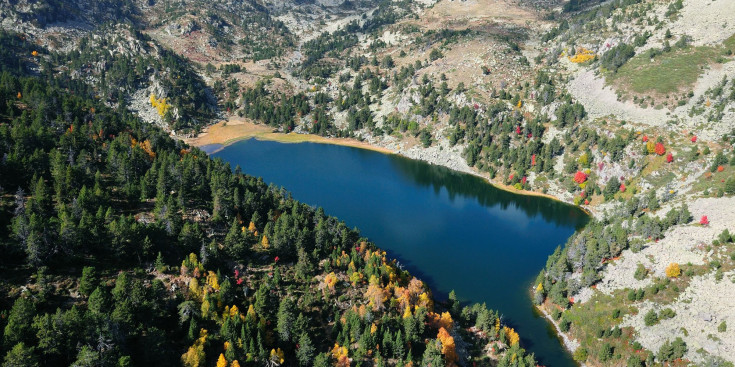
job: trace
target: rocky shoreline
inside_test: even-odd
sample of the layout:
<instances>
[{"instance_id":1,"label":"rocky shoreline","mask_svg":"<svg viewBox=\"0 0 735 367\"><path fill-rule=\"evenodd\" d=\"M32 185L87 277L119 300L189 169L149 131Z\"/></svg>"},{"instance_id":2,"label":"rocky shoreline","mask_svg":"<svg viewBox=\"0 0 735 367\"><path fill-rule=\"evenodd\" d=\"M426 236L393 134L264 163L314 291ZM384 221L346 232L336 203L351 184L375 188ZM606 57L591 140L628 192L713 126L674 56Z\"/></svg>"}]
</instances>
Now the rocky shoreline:
<instances>
[{"instance_id":1,"label":"rocky shoreline","mask_svg":"<svg viewBox=\"0 0 735 367\"><path fill-rule=\"evenodd\" d=\"M570 353L574 353L580 346L580 343L576 340L572 339L560 330L558 323L552 318L550 314L546 312L546 310L541 307L535 305L534 307L540 312L544 315L544 316L554 327L557 335L561 340L564 346ZM586 364L582 363L579 366L586 367Z\"/></svg>"}]
</instances>

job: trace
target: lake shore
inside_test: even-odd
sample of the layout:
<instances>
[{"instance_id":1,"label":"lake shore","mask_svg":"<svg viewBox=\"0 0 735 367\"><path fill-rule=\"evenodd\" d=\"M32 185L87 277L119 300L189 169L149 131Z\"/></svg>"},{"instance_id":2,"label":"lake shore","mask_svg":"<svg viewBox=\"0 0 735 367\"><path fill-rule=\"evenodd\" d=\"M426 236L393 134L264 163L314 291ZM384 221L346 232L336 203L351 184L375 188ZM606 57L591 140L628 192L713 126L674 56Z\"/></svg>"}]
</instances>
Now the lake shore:
<instances>
[{"instance_id":1,"label":"lake shore","mask_svg":"<svg viewBox=\"0 0 735 367\"><path fill-rule=\"evenodd\" d=\"M534 308L544 316L554 327L556 335L561 339L562 343L567 351L572 354L580 347L580 343L576 340L571 338L565 333L561 331L559 324L546 310L545 307L538 305L534 304ZM580 367L584 367L588 366L584 363L580 363Z\"/></svg>"},{"instance_id":2,"label":"lake shore","mask_svg":"<svg viewBox=\"0 0 735 367\"><path fill-rule=\"evenodd\" d=\"M459 168L453 165L427 158L421 154L414 154L402 149L392 149L382 145L350 138L330 138L313 134L293 133L282 133L266 125L256 124L245 118L234 116L207 127L196 137L183 139L187 144L201 148L214 145L215 149L207 150L210 155L236 142L252 138L285 143L303 143L307 142L338 145L370 150L386 154L397 154L408 158L421 160L480 177L493 186L501 190L521 195L542 197L572 205L571 203L551 194L535 191L517 189L511 185L496 182L485 175L470 167ZM587 208L579 206L587 215L594 216L593 212Z\"/></svg>"},{"instance_id":3,"label":"lake shore","mask_svg":"<svg viewBox=\"0 0 735 367\"><path fill-rule=\"evenodd\" d=\"M256 124L249 121L243 118L234 117L227 120L219 122L204 129L204 131L194 138L182 139L191 146L202 147L210 145L220 145L219 150L238 141L254 138L260 140L266 140L275 141L283 143L301 143L308 142L339 145L371 150L387 154L395 154L395 152L387 148L373 145L355 139L345 138L328 138L323 136L311 134L287 133L278 132L266 125Z\"/></svg>"}]
</instances>

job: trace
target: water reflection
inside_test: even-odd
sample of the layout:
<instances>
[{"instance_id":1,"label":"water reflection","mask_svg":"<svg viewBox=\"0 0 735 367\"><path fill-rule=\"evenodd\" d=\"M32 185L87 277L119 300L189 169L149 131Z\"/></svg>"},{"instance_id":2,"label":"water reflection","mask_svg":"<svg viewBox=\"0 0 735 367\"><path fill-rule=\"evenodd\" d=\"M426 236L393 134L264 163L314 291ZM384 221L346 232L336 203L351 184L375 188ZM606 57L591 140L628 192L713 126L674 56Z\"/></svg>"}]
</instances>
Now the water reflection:
<instances>
[{"instance_id":1,"label":"water reflection","mask_svg":"<svg viewBox=\"0 0 735 367\"><path fill-rule=\"evenodd\" d=\"M533 217L540 215L546 221L563 226L575 226L576 230L585 226L589 218L581 209L546 198L515 194L510 192L493 187L480 177L458 172L441 166L397 156L390 160L391 164L407 177L419 185L433 188L435 194L438 195L445 189L451 201L455 201L458 197L475 199L482 205L488 207L498 206L504 211L510 208L520 209L528 216Z\"/></svg>"}]
</instances>

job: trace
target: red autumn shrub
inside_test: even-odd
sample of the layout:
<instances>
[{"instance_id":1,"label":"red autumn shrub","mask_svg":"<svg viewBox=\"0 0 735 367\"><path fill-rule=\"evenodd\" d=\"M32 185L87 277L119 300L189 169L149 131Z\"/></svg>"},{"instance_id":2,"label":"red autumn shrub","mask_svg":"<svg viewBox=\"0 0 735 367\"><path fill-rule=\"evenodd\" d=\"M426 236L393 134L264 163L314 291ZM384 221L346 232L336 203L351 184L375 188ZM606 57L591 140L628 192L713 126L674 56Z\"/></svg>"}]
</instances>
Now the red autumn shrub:
<instances>
[{"instance_id":1,"label":"red autumn shrub","mask_svg":"<svg viewBox=\"0 0 735 367\"><path fill-rule=\"evenodd\" d=\"M574 181L578 184L580 184L584 183L587 179L588 176L583 172L579 171L578 170L574 177Z\"/></svg>"},{"instance_id":2,"label":"red autumn shrub","mask_svg":"<svg viewBox=\"0 0 735 367\"><path fill-rule=\"evenodd\" d=\"M666 161L669 163L673 162L673 156L670 152L666 157Z\"/></svg>"},{"instance_id":3,"label":"red autumn shrub","mask_svg":"<svg viewBox=\"0 0 735 367\"><path fill-rule=\"evenodd\" d=\"M705 215L701 217L700 222L701 225L705 226L709 225L709 221L707 216Z\"/></svg>"},{"instance_id":4,"label":"red autumn shrub","mask_svg":"<svg viewBox=\"0 0 735 367\"><path fill-rule=\"evenodd\" d=\"M666 150L663 144L661 143L656 143L655 148L655 152L660 156L664 154L665 154Z\"/></svg>"}]
</instances>

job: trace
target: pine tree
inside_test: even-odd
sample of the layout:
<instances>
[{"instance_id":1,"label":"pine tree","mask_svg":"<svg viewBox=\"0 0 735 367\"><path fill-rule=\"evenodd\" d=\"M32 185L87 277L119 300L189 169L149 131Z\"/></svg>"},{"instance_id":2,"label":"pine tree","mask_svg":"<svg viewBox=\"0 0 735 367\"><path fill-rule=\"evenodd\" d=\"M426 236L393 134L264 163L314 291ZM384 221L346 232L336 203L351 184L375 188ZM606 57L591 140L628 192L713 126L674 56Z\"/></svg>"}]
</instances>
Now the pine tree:
<instances>
[{"instance_id":1,"label":"pine tree","mask_svg":"<svg viewBox=\"0 0 735 367\"><path fill-rule=\"evenodd\" d=\"M14 345L12 349L7 353L4 359L3 367L35 367L39 366L38 360L35 353L35 348L33 347L26 346L26 343L21 342Z\"/></svg>"},{"instance_id":2,"label":"pine tree","mask_svg":"<svg viewBox=\"0 0 735 367\"><path fill-rule=\"evenodd\" d=\"M421 366L432 367L443 367L445 364L441 354L441 342L438 340L432 340L427 343L426 348L422 357L422 361Z\"/></svg>"},{"instance_id":3,"label":"pine tree","mask_svg":"<svg viewBox=\"0 0 735 367\"><path fill-rule=\"evenodd\" d=\"M293 336L292 331L295 319L294 313L295 306L292 300L288 296L281 301L279 307L277 317L277 325L278 333L282 341L290 341Z\"/></svg>"},{"instance_id":4,"label":"pine tree","mask_svg":"<svg viewBox=\"0 0 735 367\"><path fill-rule=\"evenodd\" d=\"M22 296L15 300L8 316L7 323L4 329L3 340L5 348L9 349L19 343L24 342L30 342L33 335L33 330L31 326L35 312L35 306L31 300Z\"/></svg>"},{"instance_id":5,"label":"pine tree","mask_svg":"<svg viewBox=\"0 0 735 367\"><path fill-rule=\"evenodd\" d=\"M95 268L90 266L83 268L82 275L79 285L79 292L85 296L89 296L97 287L97 277L95 273Z\"/></svg>"},{"instance_id":6,"label":"pine tree","mask_svg":"<svg viewBox=\"0 0 735 367\"><path fill-rule=\"evenodd\" d=\"M311 361L313 360L316 348L315 350L311 340L306 333L302 333L298 340L299 347L296 352L296 357L298 362L300 366L308 366Z\"/></svg>"}]
</instances>

